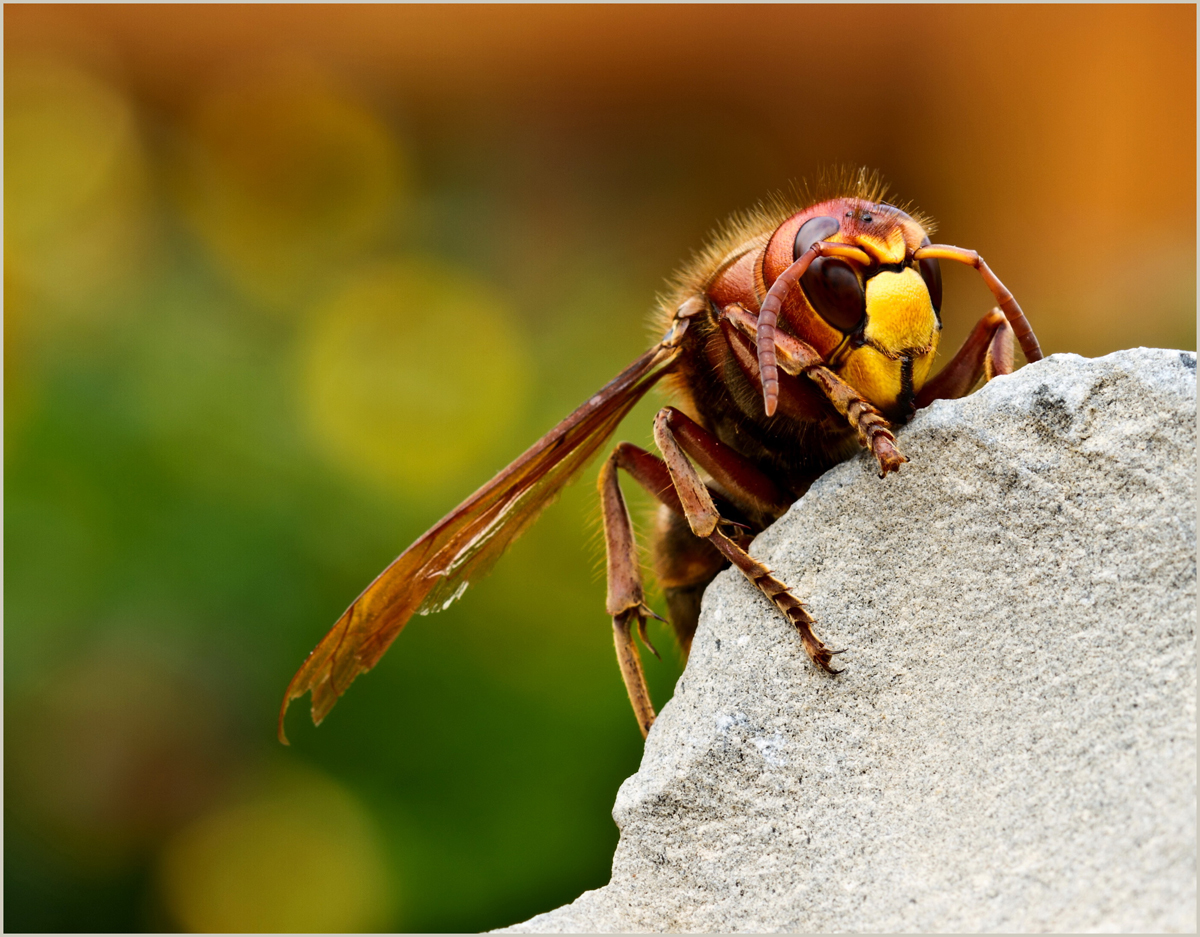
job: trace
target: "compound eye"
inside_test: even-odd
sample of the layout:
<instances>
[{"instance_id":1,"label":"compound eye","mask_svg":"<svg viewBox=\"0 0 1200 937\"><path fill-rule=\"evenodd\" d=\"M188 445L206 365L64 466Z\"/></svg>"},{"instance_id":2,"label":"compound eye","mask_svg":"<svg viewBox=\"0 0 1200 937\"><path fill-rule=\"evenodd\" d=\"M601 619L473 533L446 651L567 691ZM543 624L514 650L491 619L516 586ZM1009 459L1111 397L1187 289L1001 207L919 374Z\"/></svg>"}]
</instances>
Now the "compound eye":
<instances>
[{"instance_id":1,"label":"compound eye","mask_svg":"<svg viewBox=\"0 0 1200 937\"><path fill-rule=\"evenodd\" d=\"M912 220L910 215L896 206L889 203L882 203L878 203L879 207L895 213L898 216L903 219Z\"/></svg>"},{"instance_id":2,"label":"compound eye","mask_svg":"<svg viewBox=\"0 0 1200 937\"><path fill-rule=\"evenodd\" d=\"M829 216L817 216L806 221L797 232L794 243L793 260L797 260L817 242L831 237L838 232L840 226L838 220Z\"/></svg>"},{"instance_id":3,"label":"compound eye","mask_svg":"<svg viewBox=\"0 0 1200 937\"><path fill-rule=\"evenodd\" d=\"M930 296L933 309L940 323L940 311L943 295L941 274L939 262L934 258L921 258L918 262L919 271L922 278L925 283ZM922 241L920 246L924 247L930 244L930 240L927 235Z\"/></svg>"},{"instance_id":4,"label":"compound eye","mask_svg":"<svg viewBox=\"0 0 1200 937\"><path fill-rule=\"evenodd\" d=\"M865 316L865 293L849 263L837 258L822 257L816 259L801 278L801 285L812 306L825 321L835 328L845 333L854 332Z\"/></svg>"}]
</instances>

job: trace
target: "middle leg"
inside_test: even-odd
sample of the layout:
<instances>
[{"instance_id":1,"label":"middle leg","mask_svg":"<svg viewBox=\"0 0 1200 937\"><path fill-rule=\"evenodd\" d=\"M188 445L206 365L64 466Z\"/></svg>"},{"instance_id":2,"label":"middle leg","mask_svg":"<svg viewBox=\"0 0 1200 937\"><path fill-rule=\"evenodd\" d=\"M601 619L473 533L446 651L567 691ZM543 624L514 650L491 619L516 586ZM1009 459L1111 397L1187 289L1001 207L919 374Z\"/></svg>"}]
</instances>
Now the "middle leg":
<instances>
[{"instance_id":1,"label":"middle leg","mask_svg":"<svg viewBox=\"0 0 1200 937\"><path fill-rule=\"evenodd\" d=\"M654 435L692 531L696 536L706 539L776 606L795 627L810 658L817 666L832 674L839 673L830 664L833 654L816 636L812 627L814 620L783 583L776 579L766 567L754 558L726 531L719 512L707 488L688 458L689 453L711 474L712 449L698 444L696 436L707 432L673 408L667 407L660 411L654 422ZM677 431L684 419L690 426L686 434ZM753 468L734 452L736 459Z\"/></svg>"}]
</instances>

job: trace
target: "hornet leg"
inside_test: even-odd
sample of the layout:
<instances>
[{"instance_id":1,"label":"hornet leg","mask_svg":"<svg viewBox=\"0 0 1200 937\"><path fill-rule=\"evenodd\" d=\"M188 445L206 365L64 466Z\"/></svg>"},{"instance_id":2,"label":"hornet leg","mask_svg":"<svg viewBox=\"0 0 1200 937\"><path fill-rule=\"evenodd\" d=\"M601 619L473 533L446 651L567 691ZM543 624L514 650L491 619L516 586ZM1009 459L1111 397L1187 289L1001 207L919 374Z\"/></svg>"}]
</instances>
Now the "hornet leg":
<instances>
[{"instance_id":1,"label":"hornet leg","mask_svg":"<svg viewBox=\"0 0 1200 937\"><path fill-rule=\"evenodd\" d=\"M617 477L623 443L602 466L598 482L601 498L607 562L607 589L606 610L612 616L617 659L628 695L642 734L646 736L656 717L633 634L634 626L644 638L645 621L650 609L646 606L637 547L632 525Z\"/></svg>"},{"instance_id":2,"label":"hornet leg","mask_svg":"<svg viewBox=\"0 0 1200 937\"><path fill-rule=\"evenodd\" d=\"M783 583L773 577L768 569L750 556L743 548L720 529L722 519L707 489L684 451L684 444L705 470L710 470L711 451L696 443L695 435L707 432L693 423L687 433L676 436L676 429L686 417L669 406L660 411L655 420L654 435L693 533L708 540L762 592L782 612L798 631L806 651L815 664L830 673L838 673L830 665L832 654L816 636L812 629L813 619Z\"/></svg>"},{"instance_id":3,"label":"hornet leg","mask_svg":"<svg viewBox=\"0 0 1200 937\"><path fill-rule=\"evenodd\" d=\"M684 511L666 467L661 460L637 446L622 441L602 467L598 482L601 498L607 561L607 588L606 609L612 617L617 658L632 707L644 738L656 717L634 638L634 629L649 649L657 655L646 634L646 619L654 614L646 605L637 545L627 507L620 488L617 471L624 470L673 513L683 516ZM687 554L672 558L690 569L681 582L667 583L668 597L674 609L670 588L691 588L699 578L705 585L723 565L723 558L702 541L696 541L694 545L688 544ZM683 619L672 622L685 653L689 650L695 623Z\"/></svg>"},{"instance_id":4,"label":"hornet leg","mask_svg":"<svg viewBox=\"0 0 1200 937\"><path fill-rule=\"evenodd\" d=\"M672 624L685 655L690 649L703 589L725 565L728 557L721 545L710 538L697 537L684 519L688 511L667 465L661 459L625 441L617 446L602 468L599 479L607 556L608 582L606 607L613 620L617 657L630 700L644 736L656 719L634 637L634 629L652 652L645 631L646 619L653 614L646 605L636 541L616 471L622 469L662 504L655 541L655 566L672 614ZM728 516L740 516L767 524L784 511L789 502L773 482L750 463L674 408L675 427L722 490L712 493L697 478L705 500ZM724 538L741 556L747 556L734 539Z\"/></svg>"},{"instance_id":5,"label":"hornet leg","mask_svg":"<svg viewBox=\"0 0 1200 937\"><path fill-rule=\"evenodd\" d=\"M1013 329L999 308L994 308L981 318L950 362L935 376L928 381L917 395L915 402L918 408L927 406L936 399L955 399L967 395L982 376L989 381L998 375L1013 373Z\"/></svg>"},{"instance_id":6,"label":"hornet leg","mask_svg":"<svg viewBox=\"0 0 1200 937\"><path fill-rule=\"evenodd\" d=\"M880 478L900 467L907 460L896 447L890 424L877 408L825 366L819 354L809 344L777 330L774 334L776 356L779 368L787 374L804 375L817 385L837 410L857 432L861 443L875 456L880 468ZM757 319L742 307L732 304L724 310L724 316L743 334L756 336Z\"/></svg>"}]
</instances>

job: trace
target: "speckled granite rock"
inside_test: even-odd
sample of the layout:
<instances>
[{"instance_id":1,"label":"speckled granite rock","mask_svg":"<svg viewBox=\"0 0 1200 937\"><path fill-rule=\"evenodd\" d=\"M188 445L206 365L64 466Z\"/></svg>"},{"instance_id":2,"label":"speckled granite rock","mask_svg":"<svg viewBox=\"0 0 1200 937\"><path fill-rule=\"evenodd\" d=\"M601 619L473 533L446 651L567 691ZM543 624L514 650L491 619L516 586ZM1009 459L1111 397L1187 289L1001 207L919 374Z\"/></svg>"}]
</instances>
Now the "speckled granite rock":
<instances>
[{"instance_id":1,"label":"speckled granite rock","mask_svg":"<svg viewBox=\"0 0 1200 937\"><path fill-rule=\"evenodd\" d=\"M807 603L827 644L846 649L838 678L816 672L780 615L735 572L725 572L709 590L688 667L650 735L640 769L621 786L613 813L622 832L609 885L509 930L527 932L669 931L1195 931L1195 354L1136 349L1093 360L1057 354L960 401L938 403L917 415L898 437L911 462L882 482L864 456L833 469L752 548Z\"/></svg>"}]
</instances>

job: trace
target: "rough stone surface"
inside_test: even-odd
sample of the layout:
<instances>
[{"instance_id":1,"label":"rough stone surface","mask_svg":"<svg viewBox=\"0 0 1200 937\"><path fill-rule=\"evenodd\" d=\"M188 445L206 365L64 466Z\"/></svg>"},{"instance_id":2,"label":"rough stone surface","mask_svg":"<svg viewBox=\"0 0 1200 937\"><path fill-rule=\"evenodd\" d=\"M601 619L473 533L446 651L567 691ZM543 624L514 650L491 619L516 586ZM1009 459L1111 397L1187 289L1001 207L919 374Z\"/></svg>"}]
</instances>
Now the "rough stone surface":
<instances>
[{"instance_id":1,"label":"rough stone surface","mask_svg":"<svg viewBox=\"0 0 1200 937\"><path fill-rule=\"evenodd\" d=\"M520 932L717 931L1186 931L1195 930L1195 354L1137 348L1094 360L1059 354L992 383L967 399L938 403L918 414L898 438L911 463L881 482L864 456L831 470L752 549L806 602L826 643L845 650L837 678L817 673L781 616L738 574L728 570L710 587L687 669L650 734L639 771L621 786L613 813L621 832L611 884L509 930Z\"/></svg>"}]
</instances>

